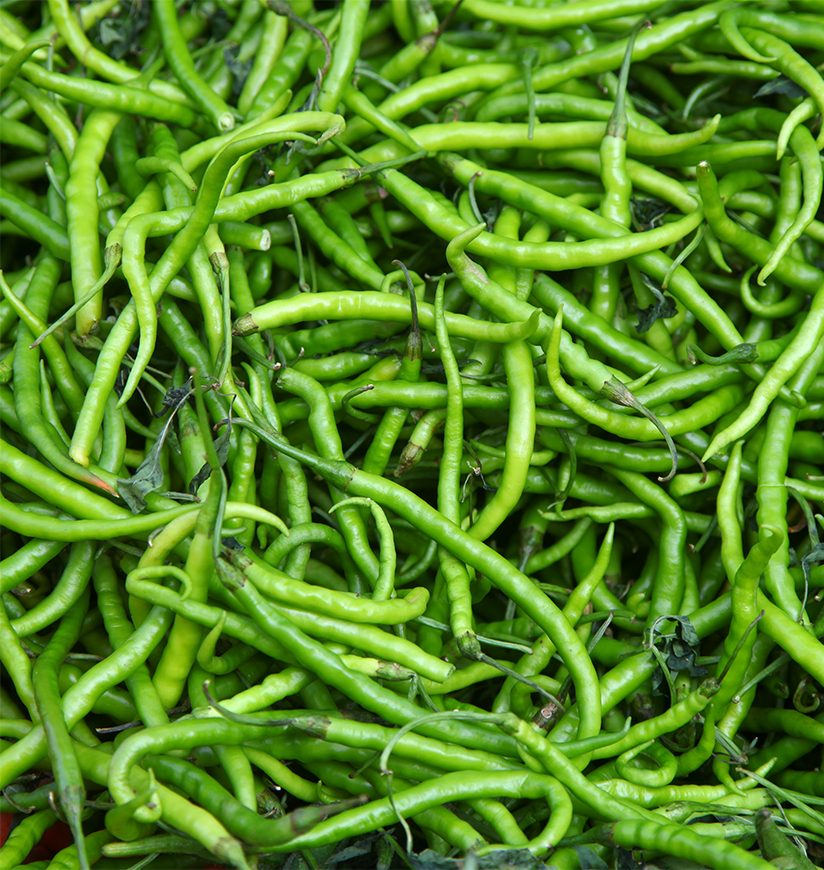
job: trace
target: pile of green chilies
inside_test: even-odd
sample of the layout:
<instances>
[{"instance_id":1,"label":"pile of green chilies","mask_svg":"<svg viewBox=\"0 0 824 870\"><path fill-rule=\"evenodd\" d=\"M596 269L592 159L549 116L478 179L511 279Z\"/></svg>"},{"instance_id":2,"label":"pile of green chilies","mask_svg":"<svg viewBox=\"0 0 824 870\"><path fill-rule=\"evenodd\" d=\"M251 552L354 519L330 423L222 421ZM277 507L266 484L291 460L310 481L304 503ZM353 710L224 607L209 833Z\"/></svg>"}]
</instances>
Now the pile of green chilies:
<instances>
[{"instance_id":1,"label":"pile of green chilies","mask_svg":"<svg viewBox=\"0 0 824 870\"><path fill-rule=\"evenodd\" d=\"M688 3L681 0L315 0L7 0L0 5L0 525L0 818L6 821L0 869L28 868L306 868L613 867L810 868L824 860L824 606L824 219L823 214L824 10L819 0ZM67 824L74 842L49 858L40 840Z\"/></svg>"}]
</instances>

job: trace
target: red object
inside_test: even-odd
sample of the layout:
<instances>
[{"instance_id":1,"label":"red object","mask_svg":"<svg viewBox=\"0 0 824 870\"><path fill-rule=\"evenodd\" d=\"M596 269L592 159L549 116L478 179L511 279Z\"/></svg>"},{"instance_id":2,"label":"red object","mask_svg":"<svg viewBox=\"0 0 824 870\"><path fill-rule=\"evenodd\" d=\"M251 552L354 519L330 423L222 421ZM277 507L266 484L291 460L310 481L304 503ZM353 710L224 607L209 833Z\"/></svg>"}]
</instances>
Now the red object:
<instances>
[{"instance_id":1,"label":"red object","mask_svg":"<svg viewBox=\"0 0 824 870\"><path fill-rule=\"evenodd\" d=\"M44 834L40 841L32 850L25 863L35 861L51 859L55 854L73 843L73 838L69 828L64 822L55 822Z\"/></svg>"},{"instance_id":2,"label":"red object","mask_svg":"<svg viewBox=\"0 0 824 870\"><path fill-rule=\"evenodd\" d=\"M0 815L0 847L4 844L8 836L11 829L14 816L12 813L6 812L2 812Z\"/></svg>"}]
</instances>

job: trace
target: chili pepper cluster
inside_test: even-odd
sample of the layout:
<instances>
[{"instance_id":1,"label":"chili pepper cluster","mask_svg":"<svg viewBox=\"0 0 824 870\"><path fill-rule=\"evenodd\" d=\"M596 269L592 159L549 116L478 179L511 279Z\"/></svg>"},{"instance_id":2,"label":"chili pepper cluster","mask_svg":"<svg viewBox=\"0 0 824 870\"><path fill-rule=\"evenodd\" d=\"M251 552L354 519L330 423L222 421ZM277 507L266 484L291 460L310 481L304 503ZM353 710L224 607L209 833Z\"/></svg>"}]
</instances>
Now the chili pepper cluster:
<instances>
[{"instance_id":1,"label":"chili pepper cluster","mask_svg":"<svg viewBox=\"0 0 824 870\"><path fill-rule=\"evenodd\" d=\"M3 551L0 566L0 810L9 821L0 868L27 867L638 867L676 861L713 868L812 867L823 859L824 573L824 223L821 218L824 16L817 0L753 2L406 0L91 0L10 1L0 6L0 394ZM60 823L74 841L49 859L31 851Z\"/></svg>"}]
</instances>

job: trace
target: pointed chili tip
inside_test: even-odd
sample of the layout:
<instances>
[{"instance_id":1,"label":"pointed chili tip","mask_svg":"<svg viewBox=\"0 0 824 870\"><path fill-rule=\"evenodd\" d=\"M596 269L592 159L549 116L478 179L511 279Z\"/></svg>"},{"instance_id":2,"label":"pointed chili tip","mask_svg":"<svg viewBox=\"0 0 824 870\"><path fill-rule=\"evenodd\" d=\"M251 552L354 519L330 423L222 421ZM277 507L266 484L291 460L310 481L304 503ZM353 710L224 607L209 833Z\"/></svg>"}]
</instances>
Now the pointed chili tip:
<instances>
[{"instance_id":1,"label":"pointed chili tip","mask_svg":"<svg viewBox=\"0 0 824 870\"><path fill-rule=\"evenodd\" d=\"M446 254L448 263L453 264L451 259L458 255L465 254L465 248L483 232L487 230L487 226L483 223L479 223L464 230L453 238L448 244Z\"/></svg>"},{"instance_id":2,"label":"pointed chili tip","mask_svg":"<svg viewBox=\"0 0 824 870\"><path fill-rule=\"evenodd\" d=\"M250 865L246 858L245 852L243 846L240 841L231 836L226 836L218 839L214 845L212 850L216 857L223 859L231 866L240 870L251 870Z\"/></svg>"},{"instance_id":3,"label":"pointed chili tip","mask_svg":"<svg viewBox=\"0 0 824 870\"><path fill-rule=\"evenodd\" d=\"M109 494L117 498L121 498L116 488L111 485L96 475L91 475L88 482Z\"/></svg>"}]
</instances>

